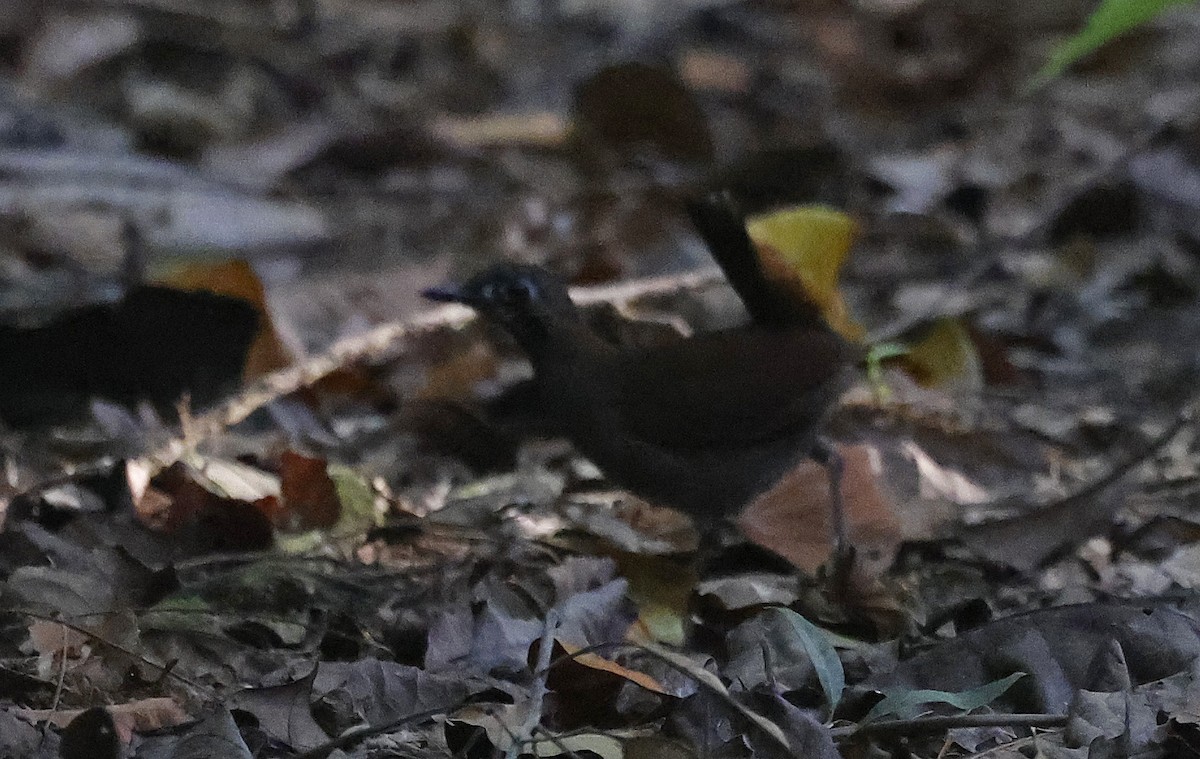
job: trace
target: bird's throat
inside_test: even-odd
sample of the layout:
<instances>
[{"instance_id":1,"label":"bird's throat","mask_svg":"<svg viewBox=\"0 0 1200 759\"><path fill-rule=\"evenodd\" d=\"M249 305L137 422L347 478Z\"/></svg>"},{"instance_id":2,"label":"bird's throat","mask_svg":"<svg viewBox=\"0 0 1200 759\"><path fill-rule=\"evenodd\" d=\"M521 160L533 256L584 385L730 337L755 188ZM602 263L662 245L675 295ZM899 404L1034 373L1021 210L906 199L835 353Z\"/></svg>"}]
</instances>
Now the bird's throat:
<instances>
[{"instance_id":1,"label":"bird's throat","mask_svg":"<svg viewBox=\"0 0 1200 759\"><path fill-rule=\"evenodd\" d=\"M615 347L597 334L581 320L540 320L535 324L521 325L520 331L513 329L513 335L528 356L535 369L540 371L545 368L576 364L584 365L587 357L601 356L615 351Z\"/></svg>"}]
</instances>

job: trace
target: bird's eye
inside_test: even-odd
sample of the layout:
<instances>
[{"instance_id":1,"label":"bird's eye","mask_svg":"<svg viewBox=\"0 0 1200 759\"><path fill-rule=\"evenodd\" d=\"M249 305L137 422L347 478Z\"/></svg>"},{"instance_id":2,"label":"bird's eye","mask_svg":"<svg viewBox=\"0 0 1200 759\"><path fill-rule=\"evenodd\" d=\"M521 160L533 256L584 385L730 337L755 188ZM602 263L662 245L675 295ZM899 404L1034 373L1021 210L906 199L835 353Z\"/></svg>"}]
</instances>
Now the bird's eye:
<instances>
[{"instance_id":1,"label":"bird's eye","mask_svg":"<svg viewBox=\"0 0 1200 759\"><path fill-rule=\"evenodd\" d=\"M512 294L515 298L528 302L537 298L538 294L538 289L535 283L526 278L521 278L514 281L511 288Z\"/></svg>"}]
</instances>

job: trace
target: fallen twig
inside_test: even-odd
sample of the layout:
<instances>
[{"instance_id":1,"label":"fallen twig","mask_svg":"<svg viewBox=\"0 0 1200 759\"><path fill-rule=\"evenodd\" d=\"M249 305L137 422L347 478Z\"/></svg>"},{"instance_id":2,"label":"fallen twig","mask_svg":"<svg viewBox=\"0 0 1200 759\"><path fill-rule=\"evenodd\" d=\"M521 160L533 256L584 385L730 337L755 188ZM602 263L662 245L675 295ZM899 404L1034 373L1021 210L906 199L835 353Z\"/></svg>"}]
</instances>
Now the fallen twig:
<instances>
[{"instance_id":1,"label":"fallen twig","mask_svg":"<svg viewBox=\"0 0 1200 759\"><path fill-rule=\"evenodd\" d=\"M941 716L890 720L830 729L831 736L836 740L869 736L904 736L967 727L1030 727L1043 728L1060 727L1066 724L1068 717L1064 715L1030 714L970 714L966 715Z\"/></svg>"},{"instance_id":2,"label":"fallen twig","mask_svg":"<svg viewBox=\"0 0 1200 759\"><path fill-rule=\"evenodd\" d=\"M554 643L554 632L560 623L558 609L552 608L547 613L539 648L537 664L534 673L535 678L531 690L526 717L518 733L506 753L507 759L517 759L524 745L533 738L534 733L540 722L550 668L551 654Z\"/></svg>"},{"instance_id":3,"label":"fallen twig","mask_svg":"<svg viewBox=\"0 0 1200 759\"><path fill-rule=\"evenodd\" d=\"M151 459L174 462L182 451L246 419L251 413L276 400L311 385L337 370L361 361L383 361L399 354L411 337L439 329L459 329L472 322L476 316L472 309L451 303L428 311L409 321L384 324L366 332L338 341L327 350L298 364L266 375L249 387L210 410L190 418L181 434L151 454ZM720 274L713 268L685 274L636 280L608 286L573 289L571 294L580 304L611 303L620 305L646 296L701 289L720 281Z\"/></svg>"},{"instance_id":4,"label":"fallen twig","mask_svg":"<svg viewBox=\"0 0 1200 759\"><path fill-rule=\"evenodd\" d=\"M409 723L418 722L438 716L448 716L463 706L467 702L462 701L442 706L406 715L384 724L375 726L367 726L349 730L341 735L325 743L296 755L293 759L324 759L335 750L345 748L367 738L385 733Z\"/></svg>"}]
</instances>

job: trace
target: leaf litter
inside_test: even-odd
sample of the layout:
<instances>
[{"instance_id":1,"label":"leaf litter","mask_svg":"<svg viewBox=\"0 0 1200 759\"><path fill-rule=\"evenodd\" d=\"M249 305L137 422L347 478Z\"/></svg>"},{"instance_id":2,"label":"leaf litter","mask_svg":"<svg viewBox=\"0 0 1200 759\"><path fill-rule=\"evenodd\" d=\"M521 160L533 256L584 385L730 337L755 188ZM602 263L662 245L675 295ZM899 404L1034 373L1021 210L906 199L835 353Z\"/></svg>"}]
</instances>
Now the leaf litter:
<instances>
[{"instance_id":1,"label":"leaf litter","mask_svg":"<svg viewBox=\"0 0 1200 759\"><path fill-rule=\"evenodd\" d=\"M793 7L702 2L653 13L606 0L518 9L345 2L47 3L27 14L1 15L0 210L3 498L0 746L17 756L67 756L114 733L136 756L639 756L824 756L900 750L919 756L1017 753L1163 755L1194 741L1196 635L1194 370L1196 267L1196 13L1185 5L1076 61L1034 97L1011 96L1086 19L1070 2L1021 10L927 2ZM622 493L548 430L520 389L529 372L511 346L453 307L417 313L420 288L502 257L549 263L571 279L603 334L649 346L737 322L743 314L680 210L684 196L728 186L749 211L801 225L765 243L773 276L796 276L847 330L904 345L845 397L830 426L848 460L845 491L860 560L849 597L830 598L820 571L828 552L822 473L800 469L742 516L742 536L723 536L715 555L693 562L697 537L685 519ZM229 297L237 328L191 303ZM651 39L664 53L651 65L638 53ZM163 301L147 314L146 287Z\"/></svg>"}]
</instances>

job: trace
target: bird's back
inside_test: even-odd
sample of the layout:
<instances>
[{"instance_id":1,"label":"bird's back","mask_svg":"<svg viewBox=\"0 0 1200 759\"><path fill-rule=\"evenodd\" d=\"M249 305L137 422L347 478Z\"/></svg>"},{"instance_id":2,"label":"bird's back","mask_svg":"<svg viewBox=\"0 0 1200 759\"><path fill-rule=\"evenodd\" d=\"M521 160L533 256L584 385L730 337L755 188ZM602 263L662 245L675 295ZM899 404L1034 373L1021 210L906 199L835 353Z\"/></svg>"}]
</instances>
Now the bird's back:
<instances>
[{"instance_id":1,"label":"bird's back","mask_svg":"<svg viewBox=\"0 0 1200 759\"><path fill-rule=\"evenodd\" d=\"M735 511L753 497L769 488L783 473L811 451L821 422L844 386L845 369L853 359L854 349L832 332L821 330L770 330L753 328L703 334L653 349L621 350L598 354L585 365L575 365L575 381L564 381L552 369L538 371L543 397L564 432L615 482L643 496L679 508L708 523Z\"/></svg>"},{"instance_id":2,"label":"bird's back","mask_svg":"<svg viewBox=\"0 0 1200 759\"><path fill-rule=\"evenodd\" d=\"M617 388L615 400L623 424L633 435L652 444L681 449L735 448L768 442L819 422L845 385L845 370L854 359L855 349L829 330L777 330L750 328L702 334L668 346L622 354L613 366L613 386Z\"/></svg>"}]
</instances>

